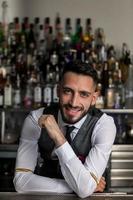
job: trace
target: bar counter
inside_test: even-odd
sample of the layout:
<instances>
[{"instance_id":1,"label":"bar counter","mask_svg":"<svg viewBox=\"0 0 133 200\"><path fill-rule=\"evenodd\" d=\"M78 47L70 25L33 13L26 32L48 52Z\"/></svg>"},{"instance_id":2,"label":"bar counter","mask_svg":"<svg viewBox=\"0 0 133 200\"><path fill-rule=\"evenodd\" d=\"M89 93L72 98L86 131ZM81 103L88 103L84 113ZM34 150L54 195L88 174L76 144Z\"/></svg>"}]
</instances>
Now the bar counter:
<instances>
[{"instance_id":1,"label":"bar counter","mask_svg":"<svg viewBox=\"0 0 133 200\"><path fill-rule=\"evenodd\" d=\"M29 193L21 194L14 192L0 192L0 200L77 200L82 199L73 194L59 194L41 193ZM93 193L95 194L83 199L90 200L133 200L133 194L117 193Z\"/></svg>"}]
</instances>

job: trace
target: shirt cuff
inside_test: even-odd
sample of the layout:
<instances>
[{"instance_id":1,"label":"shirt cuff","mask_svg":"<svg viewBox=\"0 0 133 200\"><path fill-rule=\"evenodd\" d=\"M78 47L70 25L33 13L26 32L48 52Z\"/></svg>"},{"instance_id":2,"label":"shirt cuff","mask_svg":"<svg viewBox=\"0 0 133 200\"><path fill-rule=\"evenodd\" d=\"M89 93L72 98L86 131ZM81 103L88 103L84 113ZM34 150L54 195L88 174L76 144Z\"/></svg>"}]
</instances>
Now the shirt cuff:
<instances>
[{"instance_id":1,"label":"shirt cuff","mask_svg":"<svg viewBox=\"0 0 133 200\"><path fill-rule=\"evenodd\" d=\"M72 159L74 156L75 158L75 154L72 148L68 142L66 140L66 142L55 150L55 152L61 162L65 163Z\"/></svg>"}]
</instances>

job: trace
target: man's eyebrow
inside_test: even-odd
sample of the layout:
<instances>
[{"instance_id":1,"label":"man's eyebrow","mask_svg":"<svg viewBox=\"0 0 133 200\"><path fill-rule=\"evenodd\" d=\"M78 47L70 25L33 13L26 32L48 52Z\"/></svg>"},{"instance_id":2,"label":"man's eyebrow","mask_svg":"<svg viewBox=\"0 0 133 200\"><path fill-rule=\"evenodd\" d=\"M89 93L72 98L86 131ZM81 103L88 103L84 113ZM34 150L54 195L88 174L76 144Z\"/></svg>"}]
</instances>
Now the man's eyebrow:
<instances>
[{"instance_id":1,"label":"man's eyebrow","mask_svg":"<svg viewBox=\"0 0 133 200\"><path fill-rule=\"evenodd\" d=\"M90 95L93 93L86 90L79 90L80 93L86 93ZM69 89L73 91L74 91L71 87L67 86L64 86L61 88L65 89Z\"/></svg>"}]
</instances>

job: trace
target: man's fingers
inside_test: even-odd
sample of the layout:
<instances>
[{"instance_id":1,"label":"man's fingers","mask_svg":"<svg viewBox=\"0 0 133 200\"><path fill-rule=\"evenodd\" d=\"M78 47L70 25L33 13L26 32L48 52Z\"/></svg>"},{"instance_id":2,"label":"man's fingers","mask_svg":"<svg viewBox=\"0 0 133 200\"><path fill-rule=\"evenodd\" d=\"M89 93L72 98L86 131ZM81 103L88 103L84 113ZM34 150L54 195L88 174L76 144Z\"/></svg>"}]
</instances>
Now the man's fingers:
<instances>
[{"instance_id":1,"label":"man's fingers","mask_svg":"<svg viewBox=\"0 0 133 200\"><path fill-rule=\"evenodd\" d=\"M44 128L45 126L45 121L47 117L46 115L42 115L38 120L38 123L41 128Z\"/></svg>"},{"instance_id":2,"label":"man's fingers","mask_svg":"<svg viewBox=\"0 0 133 200\"><path fill-rule=\"evenodd\" d=\"M103 177L101 177L101 178L98 185L97 186L96 190L94 191L97 192L103 192L105 188L106 184L105 178Z\"/></svg>"}]
</instances>

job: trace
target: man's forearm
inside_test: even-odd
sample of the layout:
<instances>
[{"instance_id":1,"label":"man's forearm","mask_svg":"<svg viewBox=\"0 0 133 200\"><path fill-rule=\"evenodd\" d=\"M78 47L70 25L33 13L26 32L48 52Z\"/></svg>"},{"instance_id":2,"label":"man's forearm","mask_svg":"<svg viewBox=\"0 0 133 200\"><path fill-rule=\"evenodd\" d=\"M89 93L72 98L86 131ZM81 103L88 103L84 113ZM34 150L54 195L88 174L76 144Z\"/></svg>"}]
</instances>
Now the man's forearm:
<instances>
[{"instance_id":1,"label":"man's forearm","mask_svg":"<svg viewBox=\"0 0 133 200\"><path fill-rule=\"evenodd\" d=\"M44 192L61 193L72 193L72 191L68 185L65 180L59 179L54 179L46 177L42 177L34 174L30 172L24 172L26 173L18 172L15 174L14 181L14 185L17 192Z\"/></svg>"}]
</instances>

